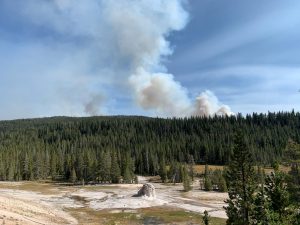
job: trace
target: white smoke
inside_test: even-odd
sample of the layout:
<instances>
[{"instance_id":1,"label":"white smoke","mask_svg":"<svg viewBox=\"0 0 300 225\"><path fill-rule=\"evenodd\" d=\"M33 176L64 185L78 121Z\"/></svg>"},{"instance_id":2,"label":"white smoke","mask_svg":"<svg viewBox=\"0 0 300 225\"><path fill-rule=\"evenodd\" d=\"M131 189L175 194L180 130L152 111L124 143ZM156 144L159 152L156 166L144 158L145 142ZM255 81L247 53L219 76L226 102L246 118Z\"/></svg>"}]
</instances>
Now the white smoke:
<instances>
[{"instance_id":1,"label":"white smoke","mask_svg":"<svg viewBox=\"0 0 300 225\"><path fill-rule=\"evenodd\" d=\"M216 115L220 116L227 115L233 115L233 114L230 109L227 105L222 105L218 100L216 96L210 91L206 91L202 93L197 97L193 107L192 115L195 116L206 116Z\"/></svg>"},{"instance_id":2,"label":"white smoke","mask_svg":"<svg viewBox=\"0 0 300 225\"><path fill-rule=\"evenodd\" d=\"M176 82L172 74L160 73L150 73L141 68L136 69L136 74L131 75L129 79L130 83L134 90L134 93L137 103L145 109L150 109L155 110L157 114L165 115L170 116L178 116L182 117L188 115L188 111L190 107L186 89L181 86L180 83Z\"/></svg>"},{"instance_id":3,"label":"white smoke","mask_svg":"<svg viewBox=\"0 0 300 225\"><path fill-rule=\"evenodd\" d=\"M57 40L57 37L68 37L59 39L63 43L58 43L53 50L62 48L69 52L68 44L77 46L81 43L77 50L78 59L71 54L75 61L72 66L81 68L80 77L89 76L89 80L97 80L101 91L101 85L110 86L111 93L105 93L106 100L114 100L114 93L122 82L127 84L123 86L129 87L134 99L138 106L153 113L158 116L177 117L221 115L231 115L232 113L229 107L221 104L212 92L207 91L201 94L194 100L189 97L188 90L175 80L174 76L168 72L162 63L174 50L168 40L169 35L173 32L182 30L188 22L189 16L184 7L187 0L78 0L53 0L45 1L25 0L17 3L23 17L39 28L47 27L56 36L49 38L45 38L47 46L50 40ZM79 99L90 99L82 101L82 112L91 115L102 113L101 107L105 105L102 94L95 92L95 81L87 86L86 96ZM76 95L76 87L72 94ZM67 44L67 40L73 40ZM91 96L91 92L96 94Z\"/></svg>"},{"instance_id":4,"label":"white smoke","mask_svg":"<svg viewBox=\"0 0 300 225\"><path fill-rule=\"evenodd\" d=\"M220 104L215 95L209 91L204 92L197 97L194 104L188 96L188 92L180 83L175 81L172 74L156 72L160 70L165 70L161 63L163 57L172 54L172 50L170 44L167 40L168 35L173 31L177 31L183 29L187 22L188 18L188 14L183 8L183 2L179 0L158 0L154 1L146 0L137 1L127 0L122 1L107 1L106 6L106 15L109 23L115 33L116 42L119 52L123 57L127 58L130 65L131 74L129 77L129 82L133 90L134 97L139 106L147 110L153 110L159 115L180 117L191 116L229 115L233 114L228 106Z\"/></svg>"}]
</instances>

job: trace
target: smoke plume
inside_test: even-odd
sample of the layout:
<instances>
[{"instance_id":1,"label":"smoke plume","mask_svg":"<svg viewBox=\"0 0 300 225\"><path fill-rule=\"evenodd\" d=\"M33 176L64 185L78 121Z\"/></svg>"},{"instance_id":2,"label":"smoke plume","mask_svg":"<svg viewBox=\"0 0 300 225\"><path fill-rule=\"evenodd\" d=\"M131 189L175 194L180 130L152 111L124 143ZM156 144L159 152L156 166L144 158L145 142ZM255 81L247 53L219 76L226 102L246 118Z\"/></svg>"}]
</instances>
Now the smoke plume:
<instances>
[{"instance_id":1,"label":"smoke plume","mask_svg":"<svg viewBox=\"0 0 300 225\"><path fill-rule=\"evenodd\" d=\"M197 97L193 107L192 115L195 116L206 116L216 115L220 116L227 115L231 115L233 114L228 106L224 105L221 104L218 100L216 96L210 91L206 91L202 93Z\"/></svg>"},{"instance_id":2,"label":"smoke plume","mask_svg":"<svg viewBox=\"0 0 300 225\"><path fill-rule=\"evenodd\" d=\"M71 82L64 82L63 77L67 78L72 77L72 83L84 83L86 91L80 93L75 86L71 92L73 99L80 99L82 112L89 115L95 115L102 112L104 107L116 101L116 96L128 93L128 88L132 98L138 106L156 116L177 117L223 115L233 114L229 107L221 104L212 92L207 91L192 99L188 90L175 80L175 76L169 73L163 64L166 58L172 54L174 50L167 39L173 32L183 30L190 18L184 7L188 0L61 0L54 0L44 1L26 0L9 3L13 9L16 3L21 10L13 12L19 13L21 17L39 30L46 30L37 38L44 38L44 46L53 46L53 61L61 58L62 52L66 55L62 64L60 59L55 65L62 76L56 75L59 83L70 85ZM106 90L105 99L96 90ZM73 105L78 105L78 101L73 101ZM50 52L47 47L45 52ZM52 34L49 39L48 34Z\"/></svg>"},{"instance_id":3,"label":"smoke plume","mask_svg":"<svg viewBox=\"0 0 300 225\"><path fill-rule=\"evenodd\" d=\"M199 95L194 102L189 98L187 90L178 82L175 81L172 74L161 72L165 70L162 64L162 59L173 53L167 38L172 31L178 31L184 28L188 20L188 15L183 6L183 1L179 0L160 0L152 1L148 0L136 1L125 0L123 1L108 1L106 4L106 13L108 21L115 33L116 41L118 50L121 55L127 58L130 65L130 75L128 79L133 92L134 98L139 106L147 110L152 110L159 115L176 117L195 116L226 115L233 114L228 106L220 104L213 92L207 91Z\"/></svg>"},{"instance_id":4,"label":"smoke plume","mask_svg":"<svg viewBox=\"0 0 300 225\"><path fill-rule=\"evenodd\" d=\"M91 95L90 99L85 105L84 110L85 108L85 113L92 116L96 116L102 114L102 111L101 113L100 109L102 105L105 100L105 98L104 96L100 94L97 94L92 96Z\"/></svg>"}]
</instances>

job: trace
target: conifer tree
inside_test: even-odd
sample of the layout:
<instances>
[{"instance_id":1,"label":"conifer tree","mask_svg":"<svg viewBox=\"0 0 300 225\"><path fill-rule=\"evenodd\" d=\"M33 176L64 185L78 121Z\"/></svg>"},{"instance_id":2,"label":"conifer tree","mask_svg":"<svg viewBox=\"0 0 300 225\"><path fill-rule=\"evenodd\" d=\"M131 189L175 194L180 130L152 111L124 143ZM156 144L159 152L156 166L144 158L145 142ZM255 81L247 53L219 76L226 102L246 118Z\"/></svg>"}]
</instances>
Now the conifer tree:
<instances>
[{"instance_id":1,"label":"conifer tree","mask_svg":"<svg viewBox=\"0 0 300 225\"><path fill-rule=\"evenodd\" d=\"M185 165L183 166L182 167L182 175L183 183L184 191L188 192L188 191L192 190L191 181L191 179L189 175L188 170L186 165Z\"/></svg>"},{"instance_id":2,"label":"conifer tree","mask_svg":"<svg viewBox=\"0 0 300 225\"><path fill-rule=\"evenodd\" d=\"M126 153L125 159L123 159L122 172L123 178L123 182L128 183L132 183L132 182L134 178L134 169L135 171L134 163L129 153Z\"/></svg>"},{"instance_id":3,"label":"conifer tree","mask_svg":"<svg viewBox=\"0 0 300 225\"><path fill-rule=\"evenodd\" d=\"M258 186L257 193L254 200L254 215L253 224L258 225L269 225L270 221L269 205L270 205L266 195L265 192L265 176L264 169L260 166L258 166L257 171L257 178Z\"/></svg>"},{"instance_id":4,"label":"conifer tree","mask_svg":"<svg viewBox=\"0 0 300 225\"><path fill-rule=\"evenodd\" d=\"M291 198L291 199L294 203L294 204L298 205L299 208L300 206L300 166L297 164L293 164L291 167L291 169L287 178L287 190L289 191Z\"/></svg>"},{"instance_id":5,"label":"conifer tree","mask_svg":"<svg viewBox=\"0 0 300 225\"><path fill-rule=\"evenodd\" d=\"M255 197L254 202L254 215L253 224L258 225L269 225L270 223L270 218L269 205L270 205L264 190L264 184L263 182L261 186L259 186L258 191Z\"/></svg>"},{"instance_id":6,"label":"conifer tree","mask_svg":"<svg viewBox=\"0 0 300 225\"><path fill-rule=\"evenodd\" d=\"M163 157L160 162L159 175L160 176L163 183L165 183L167 180L167 171L164 157Z\"/></svg>"},{"instance_id":7,"label":"conifer tree","mask_svg":"<svg viewBox=\"0 0 300 225\"><path fill-rule=\"evenodd\" d=\"M112 183L118 183L120 182L120 178L121 174L120 167L118 161L117 156L115 152L112 153L111 164L111 170L110 168L111 175L111 179Z\"/></svg>"},{"instance_id":8,"label":"conifer tree","mask_svg":"<svg viewBox=\"0 0 300 225\"><path fill-rule=\"evenodd\" d=\"M55 154L53 154L51 158L50 165L50 172L52 180L55 180L56 179L57 171L57 159Z\"/></svg>"},{"instance_id":9,"label":"conifer tree","mask_svg":"<svg viewBox=\"0 0 300 225\"><path fill-rule=\"evenodd\" d=\"M100 159L98 163L97 169L98 171L97 176L98 174L98 178L102 183L105 182L110 182L111 180L111 156L109 152L110 151L105 151L107 152L102 153Z\"/></svg>"},{"instance_id":10,"label":"conifer tree","mask_svg":"<svg viewBox=\"0 0 300 225\"><path fill-rule=\"evenodd\" d=\"M123 182L126 183L132 183L132 175L130 171L129 170L128 166L126 166L124 171L123 174Z\"/></svg>"},{"instance_id":11,"label":"conifer tree","mask_svg":"<svg viewBox=\"0 0 300 225\"><path fill-rule=\"evenodd\" d=\"M287 188L291 196L291 200L299 207L300 207L300 144L297 143L291 139L289 139L286 147L283 153L283 163L290 166L292 168L291 169L287 178Z\"/></svg>"},{"instance_id":12,"label":"conifer tree","mask_svg":"<svg viewBox=\"0 0 300 225\"><path fill-rule=\"evenodd\" d=\"M193 182L194 180L194 175L195 177L194 169L195 161L193 155L189 155L188 159L189 169L189 173L192 180Z\"/></svg>"},{"instance_id":13,"label":"conifer tree","mask_svg":"<svg viewBox=\"0 0 300 225\"><path fill-rule=\"evenodd\" d=\"M227 192L228 190L227 186L226 181L223 175L221 175L219 179L218 187L220 192Z\"/></svg>"},{"instance_id":14,"label":"conifer tree","mask_svg":"<svg viewBox=\"0 0 300 225\"><path fill-rule=\"evenodd\" d=\"M172 162L170 167L169 174L169 178L172 182L173 184L178 183L182 181L182 170L180 164L177 162Z\"/></svg>"},{"instance_id":15,"label":"conifer tree","mask_svg":"<svg viewBox=\"0 0 300 225\"><path fill-rule=\"evenodd\" d=\"M205 164L205 168L204 175L205 177L209 176L209 168L208 164Z\"/></svg>"},{"instance_id":16,"label":"conifer tree","mask_svg":"<svg viewBox=\"0 0 300 225\"><path fill-rule=\"evenodd\" d=\"M29 166L29 158L27 153L25 153L25 155L23 163L23 180L28 180L30 175Z\"/></svg>"},{"instance_id":17,"label":"conifer tree","mask_svg":"<svg viewBox=\"0 0 300 225\"><path fill-rule=\"evenodd\" d=\"M7 170L7 180L10 181L14 181L15 171L13 164L14 163L11 163Z\"/></svg>"},{"instance_id":18,"label":"conifer tree","mask_svg":"<svg viewBox=\"0 0 300 225\"><path fill-rule=\"evenodd\" d=\"M71 172L70 181L71 183L75 184L77 180L77 177L76 172L74 167Z\"/></svg>"},{"instance_id":19,"label":"conifer tree","mask_svg":"<svg viewBox=\"0 0 300 225\"><path fill-rule=\"evenodd\" d=\"M204 182L204 190L207 191L212 191L213 188L212 183L210 176L209 168L207 164L205 166Z\"/></svg>"},{"instance_id":20,"label":"conifer tree","mask_svg":"<svg viewBox=\"0 0 300 225\"><path fill-rule=\"evenodd\" d=\"M122 176L125 175L124 159L125 153L134 156L132 163L136 168L139 174L152 175L160 174L160 165L163 157L166 163L173 168L168 171L168 178L175 182L181 182L180 167L178 163L187 163L191 172L193 158L196 163L209 163L222 165L228 162L233 140L230 138L236 128L241 127L247 138L248 147L253 157L253 161L267 165L283 157L283 163L292 169L286 182L294 205L298 205L300 193L299 188L300 181L299 174L299 145L295 141L299 141L300 113L278 112L280 113L257 114L242 116L223 117L174 119L127 117L57 118L51 118L14 121L0 121L0 180L36 180L50 177L69 182L73 166L76 172L77 179L96 182L111 182L111 156L113 151L117 152L117 157ZM213 185L221 185L211 176ZM135 170L128 166L127 175ZM282 150L288 141L287 147L283 153ZM110 157L103 157L104 153ZM288 137L293 137L293 141Z\"/></svg>"},{"instance_id":21,"label":"conifer tree","mask_svg":"<svg viewBox=\"0 0 300 225\"><path fill-rule=\"evenodd\" d=\"M205 191L212 191L213 187L212 182L209 176L208 176L206 177L205 178L204 183L204 187Z\"/></svg>"},{"instance_id":22,"label":"conifer tree","mask_svg":"<svg viewBox=\"0 0 300 225\"><path fill-rule=\"evenodd\" d=\"M204 212L204 215L202 219L204 224L205 225L209 225L210 217L206 209Z\"/></svg>"},{"instance_id":23,"label":"conifer tree","mask_svg":"<svg viewBox=\"0 0 300 225\"><path fill-rule=\"evenodd\" d=\"M289 195L285 182L285 176L282 172L278 171L278 168L274 168L274 173L273 171L270 175L266 177L266 184L265 190L268 200L270 203L269 209L272 215L274 221L279 224L281 223L283 224L287 217L287 213L286 208L290 205L289 200Z\"/></svg>"},{"instance_id":24,"label":"conifer tree","mask_svg":"<svg viewBox=\"0 0 300 225\"><path fill-rule=\"evenodd\" d=\"M230 161L227 171L227 178L229 199L225 201L228 205L225 209L228 217L227 224L230 225L247 225L251 224L251 220L253 215L253 205L255 188L255 176L254 169L252 163L253 161L249 150L247 145L243 134L239 130L236 134L234 141L234 145L233 154Z\"/></svg>"}]
</instances>

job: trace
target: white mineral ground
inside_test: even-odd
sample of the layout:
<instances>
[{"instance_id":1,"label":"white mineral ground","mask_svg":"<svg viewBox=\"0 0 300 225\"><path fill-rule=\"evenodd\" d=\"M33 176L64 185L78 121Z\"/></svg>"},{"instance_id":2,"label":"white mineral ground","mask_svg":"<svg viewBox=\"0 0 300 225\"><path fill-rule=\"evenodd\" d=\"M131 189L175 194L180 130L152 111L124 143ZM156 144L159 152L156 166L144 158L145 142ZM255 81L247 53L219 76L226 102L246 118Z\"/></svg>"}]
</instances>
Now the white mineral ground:
<instances>
[{"instance_id":1,"label":"white mineral ground","mask_svg":"<svg viewBox=\"0 0 300 225\"><path fill-rule=\"evenodd\" d=\"M183 209L189 211L203 213L206 209L212 217L227 218L222 206L225 206L224 200L228 197L227 193L209 192L199 191L199 182L195 180L194 188L191 192L185 193L182 190L182 185L165 185L158 183L152 183L156 189L156 199L144 197L133 197L142 186L148 179L144 177L139 177L140 184L99 185L87 186L67 186L48 184L44 184L29 182L0 182L0 224L77 224L77 220L66 211L71 208L84 208L88 207L95 210L109 209L113 211L126 209L126 210L143 208L160 206ZM30 187L33 187L31 191Z\"/></svg>"}]
</instances>

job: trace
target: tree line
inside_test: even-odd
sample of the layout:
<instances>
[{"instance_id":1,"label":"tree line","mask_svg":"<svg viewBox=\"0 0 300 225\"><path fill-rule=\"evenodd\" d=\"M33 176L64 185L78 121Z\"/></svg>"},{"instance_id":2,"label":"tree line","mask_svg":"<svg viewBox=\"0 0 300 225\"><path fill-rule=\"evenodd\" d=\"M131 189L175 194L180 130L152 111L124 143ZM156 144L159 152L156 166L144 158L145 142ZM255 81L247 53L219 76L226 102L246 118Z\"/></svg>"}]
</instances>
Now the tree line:
<instances>
[{"instance_id":1,"label":"tree line","mask_svg":"<svg viewBox=\"0 0 300 225\"><path fill-rule=\"evenodd\" d=\"M282 158L282 151L290 138L298 142L300 141L300 114L293 111L263 114L255 114L244 116L216 117L168 118L170 119L129 116L96 117L80 118L60 117L7 121L0 121L0 180L22 180L51 179L78 182L136 182L135 174L150 175L164 174L166 165L172 170L178 170L182 173L190 168L179 168L178 164L199 164L203 163L224 165L228 162L234 145L234 134L237 129L242 130L246 138L246 143L250 152L254 156L253 160L263 165L269 165ZM165 174L166 179L183 179L170 174Z\"/></svg>"}]
</instances>

